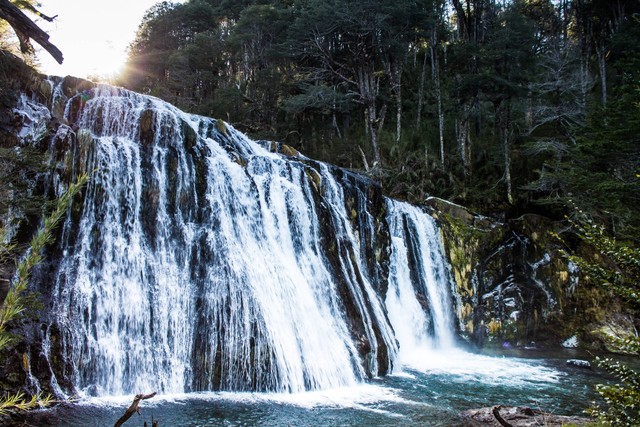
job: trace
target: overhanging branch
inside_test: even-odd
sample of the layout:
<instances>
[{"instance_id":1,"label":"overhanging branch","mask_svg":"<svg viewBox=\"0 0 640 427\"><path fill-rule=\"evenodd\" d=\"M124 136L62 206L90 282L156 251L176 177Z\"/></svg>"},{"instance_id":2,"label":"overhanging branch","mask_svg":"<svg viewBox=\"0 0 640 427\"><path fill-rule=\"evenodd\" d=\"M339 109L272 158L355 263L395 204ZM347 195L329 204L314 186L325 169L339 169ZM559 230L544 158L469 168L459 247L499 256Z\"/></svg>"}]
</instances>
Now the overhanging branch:
<instances>
[{"instance_id":1,"label":"overhanging branch","mask_svg":"<svg viewBox=\"0 0 640 427\"><path fill-rule=\"evenodd\" d=\"M33 50L30 40L32 39L46 50L58 63L62 64L63 60L63 54L58 48L49 41L49 35L39 27L17 7L8 0L0 0L0 19L5 19L14 30L20 42L21 51L25 53ZM36 9L35 13L44 19L52 22L55 17L49 17L40 13Z\"/></svg>"}]
</instances>

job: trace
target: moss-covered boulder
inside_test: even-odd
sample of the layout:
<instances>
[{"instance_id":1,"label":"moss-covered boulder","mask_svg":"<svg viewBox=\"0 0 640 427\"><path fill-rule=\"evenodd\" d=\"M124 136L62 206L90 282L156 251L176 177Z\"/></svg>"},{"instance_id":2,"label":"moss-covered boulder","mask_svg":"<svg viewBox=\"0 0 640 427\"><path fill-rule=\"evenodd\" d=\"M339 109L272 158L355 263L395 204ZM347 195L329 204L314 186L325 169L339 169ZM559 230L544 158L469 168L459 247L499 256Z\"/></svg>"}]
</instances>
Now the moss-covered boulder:
<instances>
[{"instance_id":1,"label":"moss-covered boulder","mask_svg":"<svg viewBox=\"0 0 640 427\"><path fill-rule=\"evenodd\" d=\"M431 198L427 202L440 224L459 299L457 314L461 336L479 346L494 343L529 344L533 342L546 342L554 345L571 334L565 330L571 316L565 312L567 293L577 279L575 270L558 252L558 243L553 240L550 233L558 225L543 217L530 215L506 222L500 222L474 213L463 207L439 199Z\"/></svg>"}]
</instances>

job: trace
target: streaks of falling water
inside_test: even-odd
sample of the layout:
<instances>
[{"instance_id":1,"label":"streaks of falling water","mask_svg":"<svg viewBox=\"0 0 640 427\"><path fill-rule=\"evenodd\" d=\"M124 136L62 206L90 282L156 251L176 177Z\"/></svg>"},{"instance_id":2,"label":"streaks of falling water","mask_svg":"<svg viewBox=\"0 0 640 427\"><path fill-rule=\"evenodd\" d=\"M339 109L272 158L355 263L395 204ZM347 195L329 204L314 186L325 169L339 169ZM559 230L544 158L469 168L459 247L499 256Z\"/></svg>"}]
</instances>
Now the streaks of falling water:
<instances>
[{"instance_id":1,"label":"streaks of falling water","mask_svg":"<svg viewBox=\"0 0 640 427\"><path fill-rule=\"evenodd\" d=\"M367 270L365 248L374 243L374 215L359 211L361 232L355 231L347 208L344 186L323 163L290 160L266 150L227 125L220 131L215 120L186 114L159 100L104 85L68 100L64 115L90 147L84 147L86 170L94 170L79 220L65 224L63 251L53 289L51 331L59 330L74 389L84 394L117 395L152 389L168 393L201 390L259 390L295 392L355 385L369 375L389 371L398 352L396 337L407 348L428 337L444 346L453 342L447 297L447 272L439 246L439 236L430 218L408 205L387 201L388 221L392 236L391 275L386 304L376 290L381 288ZM408 329L418 327L422 331L409 340ZM360 209L366 209L366 194L360 193ZM44 338L45 344L57 340L53 332ZM414 282L417 292L406 289Z\"/></svg>"},{"instance_id":2,"label":"streaks of falling water","mask_svg":"<svg viewBox=\"0 0 640 427\"><path fill-rule=\"evenodd\" d=\"M392 243L390 281L389 290L386 297L386 306L400 345L400 360L425 349L448 349L454 345L454 325L449 284L451 280L448 265L443 252L438 230L434 219L417 207L401 202L387 200L388 218Z\"/></svg>"}]
</instances>

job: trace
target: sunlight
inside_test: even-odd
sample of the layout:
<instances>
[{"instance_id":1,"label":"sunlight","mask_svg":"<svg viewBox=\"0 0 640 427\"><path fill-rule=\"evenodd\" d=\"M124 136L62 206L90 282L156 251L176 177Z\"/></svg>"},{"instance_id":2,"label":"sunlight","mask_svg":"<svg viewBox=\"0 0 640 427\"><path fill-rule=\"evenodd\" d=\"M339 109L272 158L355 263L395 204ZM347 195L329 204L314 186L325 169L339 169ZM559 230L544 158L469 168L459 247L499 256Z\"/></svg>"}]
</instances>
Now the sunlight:
<instances>
[{"instance_id":1,"label":"sunlight","mask_svg":"<svg viewBox=\"0 0 640 427\"><path fill-rule=\"evenodd\" d=\"M57 17L53 23L38 21L39 25L50 35L50 41L64 53L64 61L61 66L43 50L38 50L40 68L43 73L52 75L100 78L104 80L111 80L121 71L127 56L126 49L132 41L146 11L158 1L154 0L114 0L107 2L88 2L84 0L48 0L41 9L46 14Z\"/></svg>"}]
</instances>

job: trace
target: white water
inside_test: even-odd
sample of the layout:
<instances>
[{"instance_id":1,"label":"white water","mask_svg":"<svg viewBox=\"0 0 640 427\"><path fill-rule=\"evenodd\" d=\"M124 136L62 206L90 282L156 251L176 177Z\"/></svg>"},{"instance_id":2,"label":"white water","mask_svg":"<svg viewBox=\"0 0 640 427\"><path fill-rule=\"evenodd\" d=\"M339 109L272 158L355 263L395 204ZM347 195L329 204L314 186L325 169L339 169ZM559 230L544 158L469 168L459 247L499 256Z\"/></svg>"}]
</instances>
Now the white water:
<instances>
[{"instance_id":1,"label":"white water","mask_svg":"<svg viewBox=\"0 0 640 427\"><path fill-rule=\"evenodd\" d=\"M387 199L386 218L391 240L390 257L388 288L384 301L379 292L382 286L367 268L367 246L374 245L377 224L364 191L341 180L325 164L287 159L267 151L227 125L220 131L215 120L185 114L160 100L105 86L90 93L77 118L75 131L84 142L74 150L86 163L75 167L93 172L78 224L68 219L63 232L64 254L52 290L52 325L45 339L44 353L51 356L53 343L63 348L72 391L84 396L118 396L155 390L167 395L221 389L234 392L261 391L292 394L291 401L359 401L365 377L405 367L435 373L448 371L461 378L479 377L495 361L479 359L455 349L450 276L435 221L416 207ZM386 390L365 389L363 401L392 399ZM150 119L154 139L141 141L141 116ZM530 374L517 365L508 367L515 376ZM52 384L63 395L62 378L53 377ZM74 120L70 101L64 111L69 122ZM379 354L388 354L388 366L379 366ZM67 135L72 129L64 126L58 134ZM347 202L346 187L356 201ZM188 144L185 132L197 135Z\"/></svg>"},{"instance_id":2,"label":"white water","mask_svg":"<svg viewBox=\"0 0 640 427\"><path fill-rule=\"evenodd\" d=\"M323 191L319 200L307 174L309 166L271 154L226 125L222 134L213 120L185 114L159 100L104 86L90 93L77 118L77 132L90 141L78 150L88 152L85 170L96 170L89 185L80 222L75 232L71 221L65 226L66 246L53 291L55 322L62 333L75 388L82 394L105 396L152 390L174 393L202 390L260 390L293 392L355 386L369 373L378 373L377 354L383 344L392 358L397 350L393 331L385 315L384 305L366 274L360 243L351 226L342 189L326 166L318 166ZM362 325L370 350L363 364L349 329L338 282L349 291ZM154 140L140 141L142 117L151 118ZM183 130L189 126L198 136L194 149L187 149ZM331 236L321 235L320 209L329 216ZM329 266L326 247L337 246L338 266ZM65 110L66 119L73 121L70 101Z\"/></svg>"},{"instance_id":3,"label":"white water","mask_svg":"<svg viewBox=\"0 0 640 427\"><path fill-rule=\"evenodd\" d=\"M419 353L429 349L450 349L454 342L452 309L452 299L450 295L450 275L442 248L438 229L433 218L414 206L404 203L388 201L388 220L392 243L391 264L389 287L386 298L386 306L400 345L400 362L404 364L411 363ZM416 296L422 297L422 306Z\"/></svg>"}]
</instances>

